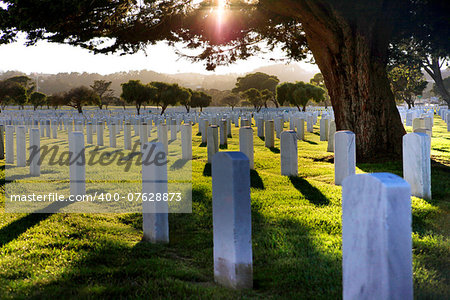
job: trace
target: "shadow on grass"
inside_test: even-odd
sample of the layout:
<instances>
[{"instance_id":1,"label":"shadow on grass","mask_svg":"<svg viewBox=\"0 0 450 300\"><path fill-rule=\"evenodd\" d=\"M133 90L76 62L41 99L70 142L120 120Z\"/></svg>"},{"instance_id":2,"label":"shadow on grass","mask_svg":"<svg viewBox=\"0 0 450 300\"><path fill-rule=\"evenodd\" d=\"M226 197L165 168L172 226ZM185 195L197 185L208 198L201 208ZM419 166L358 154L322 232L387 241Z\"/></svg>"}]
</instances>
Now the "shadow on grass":
<instances>
[{"instance_id":1,"label":"shadow on grass","mask_svg":"<svg viewBox=\"0 0 450 300\"><path fill-rule=\"evenodd\" d=\"M203 142L199 144L199 147L206 147L207 145L207 143L205 142Z\"/></svg>"},{"instance_id":2,"label":"shadow on grass","mask_svg":"<svg viewBox=\"0 0 450 300\"><path fill-rule=\"evenodd\" d=\"M333 165L334 161L334 155L330 155L328 156L317 158L313 158L313 161L316 162L323 162L332 163Z\"/></svg>"},{"instance_id":3,"label":"shadow on grass","mask_svg":"<svg viewBox=\"0 0 450 300\"><path fill-rule=\"evenodd\" d=\"M17 297L21 295L37 298L64 298L126 298L133 294L146 299L165 297L176 299L189 298L256 298L262 294L284 298L322 298L332 299L339 298L342 291L341 260L339 255L330 254L321 247L322 243L316 238L312 228L290 217L267 218L256 206L252 207L252 229L254 289L235 292L214 283L213 268L213 237L211 200L204 189L193 189L193 202L197 203L195 214L174 214L169 216L170 230L170 243L166 245L154 244L142 241L130 244L125 238L118 238L119 232L110 237L106 235L92 236L88 227L81 229L74 239L85 240L82 244L73 243L73 249L80 253L64 270L61 275L53 278L38 286L22 285L10 295ZM142 214L127 214L118 217L121 222L137 229L140 236L142 225Z\"/></svg>"},{"instance_id":4,"label":"shadow on grass","mask_svg":"<svg viewBox=\"0 0 450 300\"><path fill-rule=\"evenodd\" d=\"M211 163L206 163L203 171L203 176L209 177L213 176L212 175Z\"/></svg>"},{"instance_id":5,"label":"shadow on grass","mask_svg":"<svg viewBox=\"0 0 450 300\"><path fill-rule=\"evenodd\" d=\"M265 187L262 179L256 170L250 170L250 185L252 188L261 189L261 190L265 189Z\"/></svg>"},{"instance_id":6,"label":"shadow on grass","mask_svg":"<svg viewBox=\"0 0 450 300\"><path fill-rule=\"evenodd\" d=\"M36 179L36 181L42 180L47 181L44 179L38 179L41 177L32 175L31 174L17 175L8 176L6 173L5 176L4 182L6 183L10 183L14 181L19 180L30 178L32 178ZM42 175L49 174L55 174L59 173L58 171L48 170L42 170L40 174ZM8 168L9 170L9 167Z\"/></svg>"},{"instance_id":7,"label":"shadow on grass","mask_svg":"<svg viewBox=\"0 0 450 300\"><path fill-rule=\"evenodd\" d=\"M45 214L42 213L38 214L29 214L21 218L16 220L11 223L0 229L0 247L2 247L10 242L14 240L29 229L33 227L42 221L48 218L52 214Z\"/></svg>"},{"instance_id":8,"label":"shadow on grass","mask_svg":"<svg viewBox=\"0 0 450 300\"><path fill-rule=\"evenodd\" d=\"M226 145L219 145L219 149L228 149L228 146Z\"/></svg>"},{"instance_id":9,"label":"shadow on grass","mask_svg":"<svg viewBox=\"0 0 450 300\"><path fill-rule=\"evenodd\" d=\"M186 164L189 160L185 159L180 159L176 160L170 167L170 170L173 170L182 169Z\"/></svg>"},{"instance_id":10,"label":"shadow on grass","mask_svg":"<svg viewBox=\"0 0 450 300\"><path fill-rule=\"evenodd\" d=\"M202 135L201 132L199 132L195 135L197 136L201 136Z\"/></svg>"},{"instance_id":11,"label":"shadow on grass","mask_svg":"<svg viewBox=\"0 0 450 300\"><path fill-rule=\"evenodd\" d=\"M304 195L307 200L312 203L319 206L328 205L330 204L329 199L324 196L322 192L313 186L306 180L300 177L298 177L290 176L289 179L295 188Z\"/></svg>"},{"instance_id":12,"label":"shadow on grass","mask_svg":"<svg viewBox=\"0 0 450 300\"><path fill-rule=\"evenodd\" d=\"M206 186L192 189L193 202L197 204L193 214L173 214L169 215L170 233L170 242L167 246L145 242L130 243L127 236L122 237L119 231L110 236L94 234L91 228L87 227L69 234L73 239L68 250L66 244L57 244L58 237L54 238L55 247L65 247L60 251L76 251L81 254L69 262L59 276L52 277L44 283L20 285L10 294L11 298L75 298L129 298L131 294L146 299L166 297L175 299L190 298L259 298L262 294L268 298L295 299L339 299L342 294L342 267L341 252L332 249L340 247L340 232L332 234L328 238L320 233L327 232L327 220L320 223L314 223L315 217L320 219L320 215L304 215L298 218L292 215L270 215L263 203L252 203L252 231L254 290L235 292L214 284L213 271L213 237L211 197ZM119 221L138 230L134 237L141 235L142 221L142 214L125 214L118 216ZM443 299L442 295L445 291L424 290L420 286L417 292L425 298ZM424 260L424 264L441 278L445 275L444 271ZM8 282L18 279L7 277ZM79 240L84 241L78 245L75 241Z\"/></svg>"},{"instance_id":13,"label":"shadow on grass","mask_svg":"<svg viewBox=\"0 0 450 300\"><path fill-rule=\"evenodd\" d=\"M260 140L265 141L265 137L259 137Z\"/></svg>"},{"instance_id":14,"label":"shadow on grass","mask_svg":"<svg viewBox=\"0 0 450 300\"><path fill-rule=\"evenodd\" d=\"M24 233L29 229L35 226L52 215L54 213L49 213L49 211L55 212L73 203L69 201L58 201L54 202L40 210L38 210L33 213L28 214L20 219L17 219L5 226L0 229L0 248L19 237L20 235Z\"/></svg>"},{"instance_id":15,"label":"shadow on grass","mask_svg":"<svg viewBox=\"0 0 450 300\"><path fill-rule=\"evenodd\" d=\"M318 143L316 142L311 141L307 140L303 140L304 142L314 145L318 145Z\"/></svg>"},{"instance_id":16,"label":"shadow on grass","mask_svg":"<svg viewBox=\"0 0 450 300\"><path fill-rule=\"evenodd\" d=\"M269 150L274 153L277 154L281 153L280 152L280 149L275 147L270 147Z\"/></svg>"}]
</instances>

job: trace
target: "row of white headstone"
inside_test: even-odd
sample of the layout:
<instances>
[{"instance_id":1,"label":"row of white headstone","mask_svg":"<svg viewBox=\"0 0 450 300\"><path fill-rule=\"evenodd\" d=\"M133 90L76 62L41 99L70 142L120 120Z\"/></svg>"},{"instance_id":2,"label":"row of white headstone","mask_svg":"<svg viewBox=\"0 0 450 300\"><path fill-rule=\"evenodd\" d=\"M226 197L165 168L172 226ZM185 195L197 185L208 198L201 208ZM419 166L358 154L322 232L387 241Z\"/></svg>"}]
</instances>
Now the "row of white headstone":
<instances>
[{"instance_id":1,"label":"row of white headstone","mask_svg":"<svg viewBox=\"0 0 450 300\"><path fill-rule=\"evenodd\" d=\"M404 177L412 186L412 195L431 200L430 141L421 132L404 135L403 142ZM336 132L334 120L329 120L324 112L320 121L320 130L324 140L328 140L328 149L333 146L335 170L335 184L340 185L346 177L355 173L356 158L355 137L351 131L342 131ZM297 130L282 131L280 135L280 156L281 174L288 176L298 176L298 146L299 132L304 133L304 119L292 117L291 121L297 125L292 127ZM6 162L10 164L14 163L14 151L13 134L16 130L17 157L17 167L24 167L26 163L26 126L18 126L15 131L15 126L9 125L6 128ZM219 127L215 125L209 125L208 119L201 119L199 125L203 140L207 145L208 162L212 162L212 158L219 150ZM253 131L250 118L242 118L239 133L239 140L240 150L249 158L251 170L254 166ZM182 159L192 159L192 128L190 124L181 125ZM266 120L258 118L256 122L258 126L258 132L264 126L265 141L266 147L274 147L274 120ZM106 123L100 122L93 127L88 121L86 127L87 143L92 144L93 128L96 128L97 145L103 146L103 129ZM149 129L152 125L150 120L149 126L146 122L135 125L135 134L139 134L141 147L148 142L148 138L151 134ZM220 124L220 144L225 145L231 132L228 119L221 119ZM167 124L159 123L158 128L158 141L162 143L168 154ZM131 150L131 124L126 122L123 127L124 133L124 149ZM109 123L109 130L110 147L116 147L116 129L120 132L115 123ZM30 147L37 146L39 142L39 128L30 128ZM30 173L35 177L39 173L35 163L39 156L35 155L34 160L30 162ZM171 130L171 140L175 140L177 136L177 125L174 119L173 124L169 125ZM44 122L40 132L49 131L51 122ZM83 130L83 126L79 125L76 129ZM280 121L280 127L283 128L283 121ZM70 125L66 129L71 133Z\"/></svg>"}]
</instances>

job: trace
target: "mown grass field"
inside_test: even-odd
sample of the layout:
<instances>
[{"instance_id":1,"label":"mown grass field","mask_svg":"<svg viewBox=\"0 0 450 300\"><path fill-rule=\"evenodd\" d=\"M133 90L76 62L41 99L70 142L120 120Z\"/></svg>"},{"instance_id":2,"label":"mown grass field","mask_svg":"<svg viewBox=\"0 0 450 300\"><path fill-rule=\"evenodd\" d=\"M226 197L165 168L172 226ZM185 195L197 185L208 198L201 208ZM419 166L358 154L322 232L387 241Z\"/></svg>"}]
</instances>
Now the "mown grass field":
<instances>
[{"instance_id":1,"label":"mown grass field","mask_svg":"<svg viewBox=\"0 0 450 300\"><path fill-rule=\"evenodd\" d=\"M198 124L193 129L193 159L192 166L193 192L193 214L173 214L169 215L170 229L170 245L156 245L142 242L142 215L136 214L4 214L4 196L2 196L0 220L0 299L81 298L129 298L160 299L181 298L204 299L257 298L288 299L340 299L342 293L341 242L341 188L334 185L334 170L331 153L326 152L326 142L319 142L318 122L313 133L305 133L305 141L299 141L299 177L290 178L280 175L280 159L278 138L274 149L267 149L254 130L255 158L255 171L251 173L252 227L254 270L254 290L234 291L216 285L213 280L213 267L211 171L207 161L206 147L201 145L201 137L196 135ZM413 226L413 264L415 297L423 299L441 299L450 298L450 134L446 132L445 123L436 115L432 143L432 185L433 201L412 198ZM402 176L401 161L381 164L357 164L357 172L391 172ZM238 129L232 125L233 138L228 140L228 151L238 151ZM55 141L44 137L40 143L49 143ZM63 141L67 137L60 131L60 137ZM105 169L103 176L113 171ZM122 133L118 138L118 145L122 137ZM109 142L105 135L105 146Z\"/></svg>"}]
</instances>

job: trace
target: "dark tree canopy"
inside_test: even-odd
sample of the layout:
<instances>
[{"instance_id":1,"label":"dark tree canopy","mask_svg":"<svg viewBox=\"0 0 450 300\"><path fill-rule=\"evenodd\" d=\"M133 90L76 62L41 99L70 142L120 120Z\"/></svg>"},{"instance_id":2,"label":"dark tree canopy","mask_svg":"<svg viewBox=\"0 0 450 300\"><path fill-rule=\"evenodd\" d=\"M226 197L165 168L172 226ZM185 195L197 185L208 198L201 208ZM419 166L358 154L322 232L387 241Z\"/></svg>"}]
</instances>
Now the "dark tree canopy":
<instances>
[{"instance_id":1,"label":"dark tree canopy","mask_svg":"<svg viewBox=\"0 0 450 300\"><path fill-rule=\"evenodd\" d=\"M422 95L422 93L427 86L428 82L423 78L423 74L419 67L415 66L403 65L399 65L392 68L389 72L389 78L391 82L391 87L397 101L401 102L405 101L410 109L414 105L416 95L417 96Z\"/></svg>"},{"instance_id":2,"label":"dark tree canopy","mask_svg":"<svg viewBox=\"0 0 450 300\"><path fill-rule=\"evenodd\" d=\"M126 83L122 83L122 93L120 97L127 103L135 105L138 115L140 114L140 110L141 106L153 100L156 96L157 88L152 85L147 85L143 84L138 80L131 80Z\"/></svg>"},{"instance_id":3,"label":"dark tree canopy","mask_svg":"<svg viewBox=\"0 0 450 300\"><path fill-rule=\"evenodd\" d=\"M64 94L63 99L64 97L64 104L73 108L77 109L78 113L82 113L82 107L87 105L91 105L93 104L97 105L99 98L97 94L91 89L85 86L81 86L72 89Z\"/></svg>"},{"instance_id":4,"label":"dark tree canopy","mask_svg":"<svg viewBox=\"0 0 450 300\"><path fill-rule=\"evenodd\" d=\"M325 96L324 105L326 109L328 106L328 102L330 98L328 94L328 91L325 84L323 75L320 73L318 73L314 75L312 79L310 79L310 84L321 87L322 88L326 91L325 92L324 98Z\"/></svg>"},{"instance_id":5,"label":"dark tree canopy","mask_svg":"<svg viewBox=\"0 0 450 300\"><path fill-rule=\"evenodd\" d=\"M101 80L95 80L93 84L90 86L95 92L99 97L100 101L98 102L98 106L101 110L104 104L106 107L114 96L114 92L110 87L112 83L111 81Z\"/></svg>"},{"instance_id":6,"label":"dark tree canopy","mask_svg":"<svg viewBox=\"0 0 450 300\"><path fill-rule=\"evenodd\" d=\"M201 91L195 91L192 93L191 100L191 107L195 107L193 108L199 107L201 112L204 107L208 107L210 104L212 100L212 97Z\"/></svg>"},{"instance_id":7,"label":"dark tree canopy","mask_svg":"<svg viewBox=\"0 0 450 300\"><path fill-rule=\"evenodd\" d=\"M295 83L284 83L277 87L277 97L279 102L285 104L289 104L297 107L300 112L300 107L306 112L306 107L309 101L319 102L324 100L325 90L317 86L311 84L305 83L300 81Z\"/></svg>"},{"instance_id":8,"label":"dark tree canopy","mask_svg":"<svg viewBox=\"0 0 450 300\"><path fill-rule=\"evenodd\" d=\"M55 109L65 104L64 99L64 94L60 93L56 93L47 97L47 104Z\"/></svg>"},{"instance_id":9,"label":"dark tree canopy","mask_svg":"<svg viewBox=\"0 0 450 300\"><path fill-rule=\"evenodd\" d=\"M259 112L264 104L263 96L262 95L261 91L255 88L250 88L240 93L241 98L245 99L247 101L252 105L253 105L255 109Z\"/></svg>"},{"instance_id":10,"label":"dark tree canopy","mask_svg":"<svg viewBox=\"0 0 450 300\"><path fill-rule=\"evenodd\" d=\"M154 97L152 97L152 103L162 107L161 115L163 114L169 105L173 106L180 102L184 102L185 106L193 105L189 103L191 97L191 93L188 90L181 87L177 84L171 84L163 82L151 82L150 85L156 88Z\"/></svg>"},{"instance_id":11,"label":"dark tree canopy","mask_svg":"<svg viewBox=\"0 0 450 300\"><path fill-rule=\"evenodd\" d=\"M234 93L231 93L223 98L222 99L221 103L230 106L234 111L234 107L238 105L239 104L241 100L239 96L240 95L238 95Z\"/></svg>"},{"instance_id":12,"label":"dark tree canopy","mask_svg":"<svg viewBox=\"0 0 450 300\"><path fill-rule=\"evenodd\" d=\"M249 74L243 77L238 77L235 88L231 91L234 93L245 92L245 91L253 88L258 90L262 93L266 89L264 100L264 106L267 107L267 102L270 101L274 102L275 106L278 107L279 103L277 102L275 97L274 97L279 80L276 76L260 72ZM269 96L272 95L272 97Z\"/></svg>"},{"instance_id":13,"label":"dark tree canopy","mask_svg":"<svg viewBox=\"0 0 450 300\"><path fill-rule=\"evenodd\" d=\"M225 8L217 5L223 1L211 0L200 1L189 0L185 1L171 0L162 1L100 0L24 1L12 0L4 2L9 8L0 10L1 41L8 42L14 40L19 30L27 33L29 44L41 39L78 45L102 53L116 52L131 53L163 39L170 43L181 42L186 48L201 49L201 53L190 58L204 61L207 69L214 69L217 65L230 63L260 52L262 43L266 44L268 49L278 46L285 50L288 58L296 60L303 59L310 50L324 78L335 114L337 130L351 130L356 134L357 160L391 156L400 157L402 137L405 132L395 105L395 98L390 88L386 67L390 55L389 44L412 37L432 52L447 57L449 52L448 25L449 1L433 0L270 0L248 1L241 0L227 1Z\"/></svg>"},{"instance_id":14,"label":"dark tree canopy","mask_svg":"<svg viewBox=\"0 0 450 300\"><path fill-rule=\"evenodd\" d=\"M35 110L39 107L41 107L47 104L47 97L45 94L38 92L33 92L30 96L29 101L33 106L34 110Z\"/></svg>"},{"instance_id":15,"label":"dark tree canopy","mask_svg":"<svg viewBox=\"0 0 450 300\"><path fill-rule=\"evenodd\" d=\"M22 107L27 103L27 91L24 86L16 82L8 80L3 80L5 81L0 81L0 100L2 106L9 104L14 104L18 105Z\"/></svg>"}]
</instances>

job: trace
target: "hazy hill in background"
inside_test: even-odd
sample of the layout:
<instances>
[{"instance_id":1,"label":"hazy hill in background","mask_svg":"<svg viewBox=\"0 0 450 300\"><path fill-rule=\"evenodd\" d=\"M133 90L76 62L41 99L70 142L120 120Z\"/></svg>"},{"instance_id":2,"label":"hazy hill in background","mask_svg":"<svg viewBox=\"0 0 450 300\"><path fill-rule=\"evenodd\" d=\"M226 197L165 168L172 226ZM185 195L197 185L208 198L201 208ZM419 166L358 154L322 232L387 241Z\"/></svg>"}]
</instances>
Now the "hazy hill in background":
<instances>
[{"instance_id":1,"label":"hazy hill in background","mask_svg":"<svg viewBox=\"0 0 450 300\"><path fill-rule=\"evenodd\" d=\"M37 73L27 74L15 71L9 71L0 73L0 80L6 79L18 75L27 75L37 81L39 91L49 95L54 93L63 92L75 87L82 85L89 86L96 80L104 80L113 82L111 86L115 91L116 96L120 96L121 88L120 84L128 81L137 79L144 83L155 81L162 81L170 83L177 83L182 86L197 89L201 88L206 89L228 90L234 88L237 78L246 74L207 75L194 73L164 74L146 70L139 71L120 72L106 75L102 75L94 73L73 73L41 74ZM315 74L304 70L296 64L278 64L259 68L247 73L262 72L277 76L281 82L288 81L302 81L309 82L309 79Z\"/></svg>"}]
</instances>

